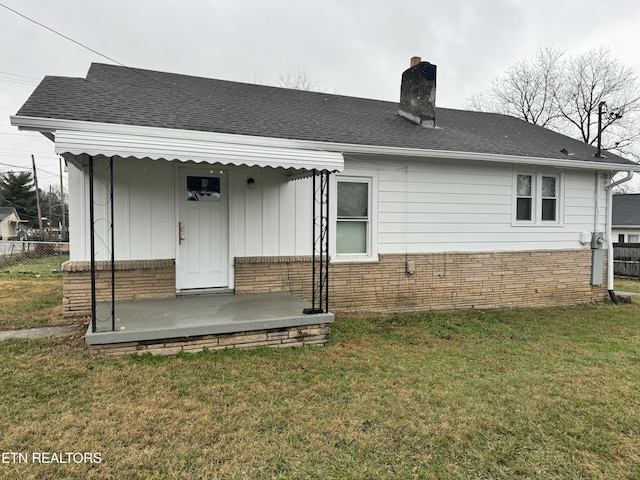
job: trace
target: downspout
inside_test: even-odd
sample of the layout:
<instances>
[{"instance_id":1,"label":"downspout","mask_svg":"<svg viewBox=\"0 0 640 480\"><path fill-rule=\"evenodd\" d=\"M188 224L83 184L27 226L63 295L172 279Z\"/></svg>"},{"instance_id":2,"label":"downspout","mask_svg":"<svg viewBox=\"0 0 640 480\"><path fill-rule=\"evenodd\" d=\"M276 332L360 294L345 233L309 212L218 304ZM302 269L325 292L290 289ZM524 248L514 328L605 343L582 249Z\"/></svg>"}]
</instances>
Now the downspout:
<instances>
[{"instance_id":1,"label":"downspout","mask_svg":"<svg viewBox=\"0 0 640 480\"><path fill-rule=\"evenodd\" d=\"M627 176L619 180L608 183L604 187L607 192L607 199L606 222L605 227L606 231L607 247L608 251L607 256L607 287L609 295L613 303L618 304L618 300L614 290L614 260L612 234L612 205L613 187L631 180L633 176L633 171L628 171Z\"/></svg>"}]
</instances>

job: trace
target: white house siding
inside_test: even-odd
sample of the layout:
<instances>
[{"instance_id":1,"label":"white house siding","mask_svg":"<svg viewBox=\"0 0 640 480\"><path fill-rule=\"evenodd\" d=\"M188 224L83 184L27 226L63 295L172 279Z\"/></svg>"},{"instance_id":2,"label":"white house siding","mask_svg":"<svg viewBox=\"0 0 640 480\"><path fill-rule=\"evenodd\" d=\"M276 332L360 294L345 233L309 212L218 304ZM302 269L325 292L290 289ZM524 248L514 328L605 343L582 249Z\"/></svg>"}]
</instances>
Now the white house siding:
<instances>
[{"instance_id":1,"label":"white house siding","mask_svg":"<svg viewBox=\"0 0 640 480\"><path fill-rule=\"evenodd\" d=\"M309 179L291 181L281 170L228 166L216 166L228 171L230 256L266 256L309 255L311 250L311 184ZM147 159L124 159L116 157L114 161L115 243L115 260L150 260L175 258L177 227L175 197L177 169L182 166L209 168L200 164L188 164ZM71 261L90 260L89 215L89 169L86 165L81 169L71 164L69 169ZM94 180L96 247L96 260L110 259L110 237L107 189L109 179L107 158L96 157L94 161ZM248 188L247 178L255 179L254 188Z\"/></svg>"},{"instance_id":2,"label":"white house siding","mask_svg":"<svg viewBox=\"0 0 640 480\"><path fill-rule=\"evenodd\" d=\"M537 172L535 168L506 165L464 163L445 160L419 160L404 158L356 158L346 155L344 175L357 175L375 170L378 184L377 240L379 253L423 253L447 251L466 252L590 248L580 243L580 233L605 229L606 201L604 190L600 189L597 225L595 218L596 173L575 170L542 169L543 174L562 174L561 223L557 225L513 225L514 175L518 172ZM291 181L282 171L266 168L228 166L228 170L230 247L230 263L236 257L309 255L311 250L311 179ZM114 158L116 260L138 260L175 258L177 227L175 197L177 167L185 164L145 159L128 159ZM72 260L88 260L90 248L87 227L89 218L88 197L88 167L84 166L84 175L75 166L69 168ZM95 162L95 210L97 219L107 218L107 198L104 184L108 182L106 160L98 157ZM109 259L109 226L105 220L97 220L97 260ZM247 185L248 177L256 180L253 189Z\"/></svg>"},{"instance_id":3,"label":"white house siding","mask_svg":"<svg viewBox=\"0 0 640 480\"><path fill-rule=\"evenodd\" d=\"M351 159L346 162L344 175L356 175L360 172L374 170L378 172L378 253L411 253L451 251L467 252L586 248L580 241L580 233L594 231L596 178L594 173L574 170L538 169L507 165L461 163L444 160L414 160L404 159L369 161ZM564 194L561 200L561 223L557 225L514 225L513 218L514 188L514 175L518 172L537 172L555 175L561 174ZM605 193L600 191L598 229L605 230L606 199Z\"/></svg>"},{"instance_id":4,"label":"white house siding","mask_svg":"<svg viewBox=\"0 0 640 480\"><path fill-rule=\"evenodd\" d=\"M236 167L230 173L230 219L232 256L276 256L309 255L311 250L311 183L309 179L304 179L292 181L279 170L273 169ZM247 181L251 177L255 182L253 188L249 188Z\"/></svg>"},{"instance_id":5,"label":"white house siding","mask_svg":"<svg viewBox=\"0 0 640 480\"><path fill-rule=\"evenodd\" d=\"M168 162L145 159L124 159L116 157L113 164L114 182L114 208L115 260L146 260L175 258L175 251L174 166ZM85 164L82 170L71 164L69 171L71 261L90 260L89 215L89 167ZM94 205L96 240L96 260L108 260L111 254L111 241L108 191L109 181L108 159L96 157L94 161Z\"/></svg>"}]
</instances>

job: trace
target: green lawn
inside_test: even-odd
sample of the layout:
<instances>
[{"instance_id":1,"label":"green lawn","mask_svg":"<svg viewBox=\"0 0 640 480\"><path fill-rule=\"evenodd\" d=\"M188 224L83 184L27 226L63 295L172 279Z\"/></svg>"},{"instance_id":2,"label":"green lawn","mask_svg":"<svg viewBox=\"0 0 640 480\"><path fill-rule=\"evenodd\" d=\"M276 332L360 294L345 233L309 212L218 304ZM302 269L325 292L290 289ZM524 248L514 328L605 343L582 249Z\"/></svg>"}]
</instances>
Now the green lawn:
<instances>
[{"instance_id":1,"label":"green lawn","mask_svg":"<svg viewBox=\"0 0 640 480\"><path fill-rule=\"evenodd\" d=\"M33 452L99 452L100 464L0 464L0 478L175 479L207 478L216 479L334 479L597 478L640 479L640 306L605 304L587 307L445 313L363 320L339 319L332 328L333 345L326 348L231 351L169 357L90 358L80 339L0 341L0 425L3 452L27 453L30 461Z\"/></svg>"},{"instance_id":2,"label":"green lawn","mask_svg":"<svg viewBox=\"0 0 640 480\"><path fill-rule=\"evenodd\" d=\"M65 261L69 257L53 255L41 258L26 258L16 259L0 257L0 330L31 328L60 325L64 323L62 316L62 275L60 271L61 262Z\"/></svg>"},{"instance_id":3,"label":"green lawn","mask_svg":"<svg viewBox=\"0 0 640 480\"><path fill-rule=\"evenodd\" d=\"M640 281L633 279L628 279L616 278L614 282L614 287L617 292L629 292L640 293Z\"/></svg>"}]
</instances>

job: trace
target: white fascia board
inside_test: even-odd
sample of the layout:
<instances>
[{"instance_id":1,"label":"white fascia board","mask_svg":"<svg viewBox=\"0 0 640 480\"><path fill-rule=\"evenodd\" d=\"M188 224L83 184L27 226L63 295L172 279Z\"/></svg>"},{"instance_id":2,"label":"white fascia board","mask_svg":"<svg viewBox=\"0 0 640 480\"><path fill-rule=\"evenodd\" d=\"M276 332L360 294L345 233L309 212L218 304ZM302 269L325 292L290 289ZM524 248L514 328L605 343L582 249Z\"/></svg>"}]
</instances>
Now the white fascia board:
<instances>
[{"instance_id":1,"label":"white fascia board","mask_svg":"<svg viewBox=\"0 0 640 480\"><path fill-rule=\"evenodd\" d=\"M640 164L631 164L607 163L497 154L381 146L326 142L231 134L128 125L31 117L11 116L11 124L23 130L33 130L43 132L53 132L59 130L109 133L150 136L189 140L205 140L225 143L333 152L345 154L365 154L425 158L432 158L520 165L534 165L567 169L592 170L611 172L627 171L640 172Z\"/></svg>"}]
</instances>

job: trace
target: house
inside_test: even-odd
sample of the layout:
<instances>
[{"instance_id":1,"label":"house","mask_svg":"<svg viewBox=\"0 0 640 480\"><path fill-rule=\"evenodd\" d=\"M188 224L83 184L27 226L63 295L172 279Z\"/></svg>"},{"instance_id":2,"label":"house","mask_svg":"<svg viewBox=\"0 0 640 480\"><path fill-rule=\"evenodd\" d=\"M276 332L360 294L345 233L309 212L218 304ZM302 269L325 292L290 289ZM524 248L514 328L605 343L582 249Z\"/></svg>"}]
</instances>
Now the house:
<instances>
[{"instance_id":1,"label":"house","mask_svg":"<svg viewBox=\"0 0 640 480\"><path fill-rule=\"evenodd\" d=\"M614 242L621 243L640 243L640 194L618 194L613 196L612 209L612 238Z\"/></svg>"},{"instance_id":2,"label":"house","mask_svg":"<svg viewBox=\"0 0 640 480\"><path fill-rule=\"evenodd\" d=\"M186 293L223 291L247 301L255 294L287 293L311 303L309 318L334 312L404 312L430 310L565 305L603 300L613 287L606 258L613 175L626 171L628 180L640 167L618 155L595 156L595 149L573 139L505 115L436 108L436 67L415 57L400 82L400 103L201 78L104 64L92 64L86 78L46 77L10 122L21 129L42 132L69 164L71 258L64 268L64 315L90 315L95 319L103 298L115 300L174 299ZM112 314L113 343L128 337L115 326L120 315ZM192 330L182 336L205 334ZM317 329L328 325L318 320Z\"/></svg>"},{"instance_id":3,"label":"house","mask_svg":"<svg viewBox=\"0 0 640 480\"><path fill-rule=\"evenodd\" d=\"M9 207L0 207L0 240L13 240L17 238L19 233L19 224L23 222L20 218L15 208Z\"/></svg>"}]
</instances>

